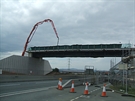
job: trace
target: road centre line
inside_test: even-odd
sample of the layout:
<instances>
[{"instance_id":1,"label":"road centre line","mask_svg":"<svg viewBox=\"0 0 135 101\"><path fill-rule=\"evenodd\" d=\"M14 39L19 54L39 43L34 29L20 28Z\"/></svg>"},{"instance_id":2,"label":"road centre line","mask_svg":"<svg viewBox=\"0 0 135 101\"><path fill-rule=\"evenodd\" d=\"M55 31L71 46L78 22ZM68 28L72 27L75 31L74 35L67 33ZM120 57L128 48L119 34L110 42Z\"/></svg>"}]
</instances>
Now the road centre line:
<instances>
[{"instance_id":1,"label":"road centre line","mask_svg":"<svg viewBox=\"0 0 135 101\"><path fill-rule=\"evenodd\" d=\"M80 96L70 100L71 101L77 100L78 99L82 97L86 97L84 95L80 95ZM102 88L98 88L96 89L95 89L89 92L89 94L100 89ZM89 98L91 96L86 96Z\"/></svg>"},{"instance_id":2,"label":"road centre line","mask_svg":"<svg viewBox=\"0 0 135 101\"><path fill-rule=\"evenodd\" d=\"M80 98L78 97L74 98L76 99Z\"/></svg>"},{"instance_id":3,"label":"road centre line","mask_svg":"<svg viewBox=\"0 0 135 101\"><path fill-rule=\"evenodd\" d=\"M73 101L78 99L82 97L86 97L84 95L80 95L80 96L70 100L71 101ZM96 89L95 89L89 92L89 94L100 89L101 89L103 88L98 88ZM88 99L90 96L87 96ZM105 85L108 86L110 84Z\"/></svg>"},{"instance_id":4,"label":"road centre line","mask_svg":"<svg viewBox=\"0 0 135 101\"><path fill-rule=\"evenodd\" d=\"M83 95L82 95L79 97L83 97Z\"/></svg>"}]
</instances>

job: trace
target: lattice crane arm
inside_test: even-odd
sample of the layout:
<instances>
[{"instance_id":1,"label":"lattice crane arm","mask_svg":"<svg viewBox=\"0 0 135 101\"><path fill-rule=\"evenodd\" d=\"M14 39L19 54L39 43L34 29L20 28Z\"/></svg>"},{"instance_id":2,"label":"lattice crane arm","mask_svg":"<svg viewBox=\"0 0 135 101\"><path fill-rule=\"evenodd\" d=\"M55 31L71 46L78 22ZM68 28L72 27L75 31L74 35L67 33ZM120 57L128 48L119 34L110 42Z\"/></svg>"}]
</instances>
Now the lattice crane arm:
<instances>
[{"instance_id":1,"label":"lattice crane arm","mask_svg":"<svg viewBox=\"0 0 135 101\"><path fill-rule=\"evenodd\" d=\"M22 55L23 57L25 53L29 42L31 41L34 34L35 33L38 26L39 25L43 24L45 22L50 22L52 26L57 38L58 38L57 44L58 46L59 41L59 37L53 22L51 19L45 19L45 20L38 22L34 25L28 37L24 46L24 49L22 53Z\"/></svg>"}]
</instances>

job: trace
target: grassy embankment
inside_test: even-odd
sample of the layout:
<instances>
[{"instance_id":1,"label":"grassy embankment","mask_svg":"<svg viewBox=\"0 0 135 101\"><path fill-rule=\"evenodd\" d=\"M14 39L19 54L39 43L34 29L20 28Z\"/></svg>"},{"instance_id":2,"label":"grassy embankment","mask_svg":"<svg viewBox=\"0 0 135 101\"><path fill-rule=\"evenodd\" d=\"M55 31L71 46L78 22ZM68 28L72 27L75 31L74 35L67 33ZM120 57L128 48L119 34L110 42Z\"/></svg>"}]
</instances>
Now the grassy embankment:
<instances>
[{"instance_id":1,"label":"grassy embankment","mask_svg":"<svg viewBox=\"0 0 135 101\"><path fill-rule=\"evenodd\" d=\"M122 93L125 93L126 91L126 86L119 85L118 87L118 85L116 86L111 85L110 88L114 90L116 90ZM130 94L135 95L135 88L127 87L127 91L129 95Z\"/></svg>"}]
</instances>

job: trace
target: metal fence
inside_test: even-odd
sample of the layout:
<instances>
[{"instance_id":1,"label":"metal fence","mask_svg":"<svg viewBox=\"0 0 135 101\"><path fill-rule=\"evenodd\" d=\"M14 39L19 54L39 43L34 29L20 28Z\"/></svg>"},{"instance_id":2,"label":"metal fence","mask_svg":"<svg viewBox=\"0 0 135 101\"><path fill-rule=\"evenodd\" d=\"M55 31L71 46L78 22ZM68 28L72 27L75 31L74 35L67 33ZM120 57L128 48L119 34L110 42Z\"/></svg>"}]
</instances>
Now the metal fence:
<instances>
[{"instance_id":1,"label":"metal fence","mask_svg":"<svg viewBox=\"0 0 135 101\"><path fill-rule=\"evenodd\" d=\"M135 51L134 49L130 51L129 49L129 51L125 53L123 50L122 55L121 59L122 58L120 62L114 65L114 62L113 64L111 60L110 64L110 68L111 66L109 76L110 83L111 83L116 86L126 87L126 89L129 88L135 88L135 57L134 59L135 55ZM130 48L132 47L131 44L129 44L121 46L124 48L126 47ZM128 57L123 57L126 56Z\"/></svg>"},{"instance_id":2,"label":"metal fence","mask_svg":"<svg viewBox=\"0 0 135 101\"><path fill-rule=\"evenodd\" d=\"M119 86L126 87L126 86L130 88L135 88L135 67L133 64L131 67L131 64L127 64L122 62L120 62L114 66L110 68L109 78L110 82L111 83L116 86Z\"/></svg>"}]
</instances>

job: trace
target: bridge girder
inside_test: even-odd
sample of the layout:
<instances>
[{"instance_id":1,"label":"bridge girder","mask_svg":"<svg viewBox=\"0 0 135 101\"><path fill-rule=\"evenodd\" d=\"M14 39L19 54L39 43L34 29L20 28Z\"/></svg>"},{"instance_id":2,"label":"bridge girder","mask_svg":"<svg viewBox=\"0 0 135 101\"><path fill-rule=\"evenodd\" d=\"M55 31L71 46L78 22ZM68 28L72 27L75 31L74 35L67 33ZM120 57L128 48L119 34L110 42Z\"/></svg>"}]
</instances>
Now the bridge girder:
<instances>
[{"instance_id":1,"label":"bridge girder","mask_svg":"<svg viewBox=\"0 0 135 101\"><path fill-rule=\"evenodd\" d=\"M58 50L42 51L31 51L27 52L30 53L32 57L40 58L43 57L90 57L94 58L103 57L121 57L128 56L130 54L131 50L132 49L111 49L107 50L105 49L102 49L98 50ZM135 52L135 49L134 50Z\"/></svg>"}]
</instances>

